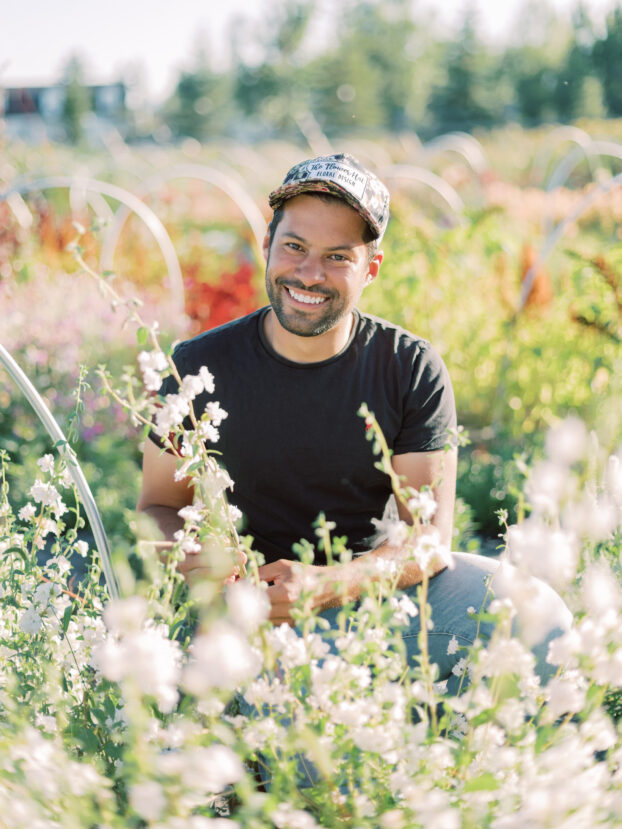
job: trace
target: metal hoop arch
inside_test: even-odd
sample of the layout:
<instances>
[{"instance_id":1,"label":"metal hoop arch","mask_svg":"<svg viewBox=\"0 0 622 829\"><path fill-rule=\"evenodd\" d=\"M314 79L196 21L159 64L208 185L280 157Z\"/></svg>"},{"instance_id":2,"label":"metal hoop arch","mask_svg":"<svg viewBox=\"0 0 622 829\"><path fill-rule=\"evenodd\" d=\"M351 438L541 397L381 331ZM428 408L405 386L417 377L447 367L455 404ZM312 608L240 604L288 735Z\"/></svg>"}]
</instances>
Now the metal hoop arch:
<instances>
[{"instance_id":1,"label":"metal hoop arch","mask_svg":"<svg viewBox=\"0 0 622 829\"><path fill-rule=\"evenodd\" d=\"M182 313L184 309L184 294L182 273L174 246L164 226L158 217L147 205L131 192L110 183L94 179L64 176L54 176L27 182L23 181L12 184L8 189L0 193L0 202L5 200L13 193L23 194L39 190L63 188L71 189L75 187L85 192L89 191L112 198L124 205L130 212L134 212L141 218L153 235L161 251L167 267L169 279L169 287L174 307Z\"/></svg>"},{"instance_id":2,"label":"metal hoop arch","mask_svg":"<svg viewBox=\"0 0 622 829\"><path fill-rule=\"evenodd\" d=\"M598 185L595 189L585 195L573 211L560 222L548 235L534 262L525 275L522 285L516 315L524 308L531 289L537 271L546 260L569 226L575 221L601 196L622 185L622 172L611 179Z\"/></svg>"},{"instance_id":3,"label":"metal hoop arch","mask_svg":"<svg viewBox=\"0 0 622 829\"><path fill-rule=\"evenodd\" d=\"M233 177L215 168L204 165L180 164L163 173L156 174L147 179L141 187L142 198L155 192L166 182L176 178L194 178L216 187L226 194L239 208L251 229L256 245L256 253L260 261L263 242L267 226L263 215L253 200ZM102 269L107 271L113 259L123 225L131 213L127 206L123 206L117 210L112 224L103 241L100 262Z\"/></svg>"},{"instance_id":4,"label":"metal hoop arch","mask_svg":"<svg viewBox=\"0 0 622 829\"><path fill-rule=\"evenodd\" d=\"M95 539L108 589L111 599L119 598L119 589L112 563L108 541L100 514L89 486L76 457L60 427L42 398L27 376L5 347L0 343L0 361L28 401L48 433L65 462L83 503Z\"/></svg>"},{"instance_id":5,"label":"metal hoop arch","mask_svg":"<svg viewBox=\"0 0 622 829\"><path fill-rule=\"evenodd\" d=\"M425 185L436 192L453 213L457 214L461 220L464 207L464 203L453 187L437 175L426 169L412 165L398 164L381 171L380 175L382 179L401 178L420 183Z\"/></svg>"}]
</instances>

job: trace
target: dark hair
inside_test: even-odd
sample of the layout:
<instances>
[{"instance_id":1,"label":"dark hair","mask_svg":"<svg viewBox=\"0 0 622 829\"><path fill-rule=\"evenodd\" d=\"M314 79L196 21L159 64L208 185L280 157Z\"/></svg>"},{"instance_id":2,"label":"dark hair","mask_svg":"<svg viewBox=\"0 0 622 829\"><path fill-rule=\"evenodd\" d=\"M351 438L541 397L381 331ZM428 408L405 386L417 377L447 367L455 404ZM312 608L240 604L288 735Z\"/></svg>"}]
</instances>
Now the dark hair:
<instances>
[{"instance_id":1,"label":"dark hair","mask_svg":"<svg viewBox=\"0 0 622 829\"><path fill-rule=\"evenodd\" d=\"M373 231L366 221L364 224L363 241L366 245L369 265L377 253L379 246L378 239L373 236ZM286 202L284 202L274 210L273 216L268 226L268 230L270 235L270 248L278 226L283 217ZM309 191L304 194L321 200L327 203L331 203L348 204L344 200L330 193Z\"/></svg>"}]
</instances>

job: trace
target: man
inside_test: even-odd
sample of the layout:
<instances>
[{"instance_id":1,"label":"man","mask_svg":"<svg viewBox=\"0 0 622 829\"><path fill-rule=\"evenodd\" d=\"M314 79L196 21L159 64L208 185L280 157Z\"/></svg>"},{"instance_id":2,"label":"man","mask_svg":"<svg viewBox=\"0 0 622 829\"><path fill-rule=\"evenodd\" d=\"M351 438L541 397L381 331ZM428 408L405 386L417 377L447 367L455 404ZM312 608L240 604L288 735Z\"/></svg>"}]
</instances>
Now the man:
<instances>
[{"instance_id":1,"label":"man","mask_svg":"<svg viewBox=\"0 0 622 829\"><path fill-rule=\"evenodd\" d=\"M323 613L359 596L376 562L388 558L399 569L399 588L411 589L422 580L421 568L404 548L373 535L392 493L390 478L378 469L359 409L364 402L375 415L392 451L392 467L408 487L432 487L437 506L429 529L447 549L451 545L457 452L445 447L456 422L453 394L445 365L429 343L389 323L359 312L356 306L365 287L378 277L384 254L378 246L388 222L389 193L381 182L350 155L340 154L301 162L289 171L282 185L269 195L275 213L264 241L268 307L181 344L174 357L181 376L197 373L204 364L215 377L215 395L204 394L194 402L199 413L209 399L217 399L229 415L220 428L219 452L235 486L231 501L244 513L245 527L266 559L259 574L267 583L273 623L292 622L291 609L309 575L315 579L314 604ZM428 591L438 634L433 656L446 679L458 657L447 653L448 642L455 634L462 645L474 641L477 622L466 613L469 606L480 607L486 596L485 574L493 571L496 563L470 556L458 556L458 566L450 571L438 562ZM167 539L184 524L177 512L192 501L193 493L184 481L175 481L176 458L148 440L144 452L143 485L138 507L154 517ZM291 546L300 540L317 541L312 524L322 510L357 555L349 563L330 566L318 552L313 565L298 565ZM180 567L188 578L202 575L202 555L189 554ZM410 652L417 653L416 619L408 637ZM169 378L160 393L175 392L175 381ZM409 522L409 512L398 502L399 517Z\"/></svg>"}]
</instances>

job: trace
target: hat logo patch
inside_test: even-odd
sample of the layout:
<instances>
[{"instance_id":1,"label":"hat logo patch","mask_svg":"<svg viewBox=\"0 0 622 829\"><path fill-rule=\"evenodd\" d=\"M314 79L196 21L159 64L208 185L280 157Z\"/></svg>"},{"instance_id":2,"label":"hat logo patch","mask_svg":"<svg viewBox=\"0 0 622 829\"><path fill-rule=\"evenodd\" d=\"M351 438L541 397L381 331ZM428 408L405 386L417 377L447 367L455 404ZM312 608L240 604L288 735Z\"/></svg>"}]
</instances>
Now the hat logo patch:
<instances>
[{"instance_id":1,"label":"hat logo patch","mask_svg":"<svg viewBox=\"0 0 622 829\"><path fill-rule=\"evenodd\" d=\"M328 162L323 161L319 161L305 166L304 175L292 180L303 180L308 179L329 180L334 182L339 185L358 199L362 199L368 182L368 177L362 173L350 167L332 161Z\"/></svg>"}]
</instances>

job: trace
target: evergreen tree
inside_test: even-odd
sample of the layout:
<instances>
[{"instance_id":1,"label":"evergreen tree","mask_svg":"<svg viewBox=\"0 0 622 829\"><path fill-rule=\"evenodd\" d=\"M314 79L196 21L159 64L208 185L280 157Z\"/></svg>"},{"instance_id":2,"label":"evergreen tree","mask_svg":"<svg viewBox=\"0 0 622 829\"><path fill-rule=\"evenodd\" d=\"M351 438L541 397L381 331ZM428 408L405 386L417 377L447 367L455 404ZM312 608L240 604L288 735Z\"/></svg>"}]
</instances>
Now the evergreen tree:
<instances>
[{"instance_id":1,"label":"evergreen tree","mask_svg":"<svg viewBox=\"0 0 622 829\"><path fill-rule=\"evenodd\" d=\"M622 116L622 7L618 7L607 17L606 26L606 33L603 39L597 40L594 45L593 56L595 69L602 85L604 98L610 116Z\"/></svg>"},{"instance_id":2,"label":"evergreen tree","mask_svg":"<svg viewBox=\"0 0 622 829\"><path fill-rule=\"evenodd\" d=\"M67 63L63 72L63 82L65 89L65 95L62 113L62 122L68 142L74 145L80 143L84 134L83 123L84 117L91 108L92 104L89 92L84 83L84 69L81 59L76 56L72 56Z\"/></svg>"}]
</instances>

